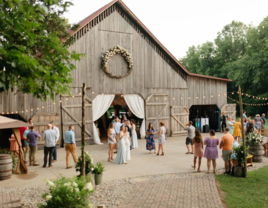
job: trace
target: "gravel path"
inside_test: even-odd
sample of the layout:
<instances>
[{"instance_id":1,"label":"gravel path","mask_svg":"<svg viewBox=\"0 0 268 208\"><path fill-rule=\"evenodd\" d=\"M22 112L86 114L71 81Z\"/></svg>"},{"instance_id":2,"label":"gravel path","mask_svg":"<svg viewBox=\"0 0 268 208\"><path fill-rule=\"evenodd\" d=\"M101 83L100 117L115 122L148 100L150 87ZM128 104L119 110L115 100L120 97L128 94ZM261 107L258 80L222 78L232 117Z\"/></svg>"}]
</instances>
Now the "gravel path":
<instances>
[{"instance_id":1,"label":"gravel path","mask_svg":"<svg viewBox=\"0 0 268 208\"><path fill-rule=\"evenodd\" d=\"M205 173L197 173L193 172L191 173L170 174L160 175L153 175L145 176L134 178L124 179L106 182L102 183L101 185L97 187L94 193L91 197L91 202L95 205L105 204L107 208L115 208L126 199L134 188L139 182L141 186L144 181L145 184L149 180L161 180L175 178L203 177L204 177ZM44 188L38 187L40 188L9 188L1 187L0 192L7 193L11 193L18 194L21 199L22 207L27 208L36 208L38 202L44 202L41 196L42 192L48 191L48 188L44 187ZM248 167L248 171L256 170L268 164L268 157L264 157L262 163L253 163L253 167ZM221 174L225 171L222 168L221 170L217 170L217 174Z\"/></svg>"}]
</instances>

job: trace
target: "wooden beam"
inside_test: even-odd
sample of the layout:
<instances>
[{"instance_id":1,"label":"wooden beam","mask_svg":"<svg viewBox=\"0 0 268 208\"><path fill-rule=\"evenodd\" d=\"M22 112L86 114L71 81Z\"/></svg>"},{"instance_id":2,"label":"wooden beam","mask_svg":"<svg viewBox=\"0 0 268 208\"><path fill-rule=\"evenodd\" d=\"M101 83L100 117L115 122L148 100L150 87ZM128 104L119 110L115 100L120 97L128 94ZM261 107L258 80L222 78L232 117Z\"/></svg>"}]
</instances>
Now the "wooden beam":
<instances>
[{"instance_id":1,"label":"wooden beam","mask_svg":"<svg viewBox=\"0 0 268 208\"><path fill-rule=\"evenodd\" d=\"M170 103L146 103L146 106L152 106L163 105L161 106L165 105L168 105Z\"/></svg>"},{"instance_id":2,"label":"wooden beam","mask_svg":"<svg viewBox=\"0 0 268 208\"><path fill-rule=\"evenodd\" d=\"M147 119L147 120L151 120L164 119L169 119L169 117L150 117L148 118Z\"/></svg>"},{"instance_id":3,"label":"wooden beam","mask_svg":"<svg viewBox=\"0 0 268 208\"><path fill-rule=\"evenodd\" d=\"M182 116L189 115L189 113L172 113L172 115L177 116Z\"/></svg>"},{"instance_id":4,"label":"wooden beam","mask_svg":"<svg viewBox=\"0 0 268 208\"><path fill-rule=\"evenodd\" d=\"M71 108L81 108L81 105L63 105L64 107ZM92 107L92 104L86 104L85 107Z\"/></svg>"},{"instance_id":5,"label":"wooden beam","mask_svg":"<svg viewBox=\"0 0 268 208\"><path fill-rule=\"evenodd\" d=\"M182 121L179 121L176 117L172 115L173 118L184 128L185 128L185 125L180 122Z\"/></svg>"}]
</instances>

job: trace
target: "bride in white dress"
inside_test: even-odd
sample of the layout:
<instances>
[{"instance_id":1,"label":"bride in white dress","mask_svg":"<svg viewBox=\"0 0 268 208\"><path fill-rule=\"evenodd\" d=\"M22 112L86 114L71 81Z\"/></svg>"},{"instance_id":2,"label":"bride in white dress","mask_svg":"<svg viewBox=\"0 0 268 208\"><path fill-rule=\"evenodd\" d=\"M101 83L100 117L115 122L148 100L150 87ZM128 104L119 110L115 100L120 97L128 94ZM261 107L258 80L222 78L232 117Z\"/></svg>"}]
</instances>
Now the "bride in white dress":
<instances>
[{"instance_id":1,"label":"bride in white dress","mask_svg":"<svg viewBox=\"0 0 268 208\"><path fill-rule=\"evenodd\" d=\"M126 151L127 153L126 147L125 132L124 134L125 128L124 126L121 126L119 136L119 140L120 140L119 142L117 154L116 158L114 162L116 164L127 164L127 156Z\"/></svg>"},{"instance_id":2,"label":"bride in white dress","mask_svg":"<svg viewBox=\"0 0 268 208\"><path fill-rule=\"evenodd\" d=\"M124 137L126 144L126 160L131 160L130 150L131 142L130 136L127 128L125 128L124 134L125 136Z\"/></svg>"},{"instance_id":3,"label":"bride in white dress","mask_svg":"<svg viewBox=\"0 0 268 208\"><path fill-rule=\"evenodd\" d=\"M138 140L136 130L135 121L133 120L131 120L132 132L132 142L133 140L132 148L138 148Z\"/></svg>"}]
</instances>

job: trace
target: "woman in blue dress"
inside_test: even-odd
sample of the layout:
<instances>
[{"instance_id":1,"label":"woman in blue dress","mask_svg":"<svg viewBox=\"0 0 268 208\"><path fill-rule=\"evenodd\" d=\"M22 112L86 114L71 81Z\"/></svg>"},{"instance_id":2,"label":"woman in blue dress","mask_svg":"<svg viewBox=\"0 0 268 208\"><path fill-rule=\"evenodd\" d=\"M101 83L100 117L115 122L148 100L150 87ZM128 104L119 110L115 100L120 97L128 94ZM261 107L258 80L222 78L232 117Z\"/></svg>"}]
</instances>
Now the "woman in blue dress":
<instances>
[{"instance_id":1,"label":"woman in blue dress","mask_svg":"<svg viewBox=\"0 0 268 208\"><path fill-rule=\"evenodd\" d=\"M156 133L154 128L152 124L153 123L150 123L147 130L146 135L147 136L146 141L146 149L150 151L150 154L153 149L155 154L156 153L155 144L155 138L154 134Z\"/></svg>"}]
</instances>

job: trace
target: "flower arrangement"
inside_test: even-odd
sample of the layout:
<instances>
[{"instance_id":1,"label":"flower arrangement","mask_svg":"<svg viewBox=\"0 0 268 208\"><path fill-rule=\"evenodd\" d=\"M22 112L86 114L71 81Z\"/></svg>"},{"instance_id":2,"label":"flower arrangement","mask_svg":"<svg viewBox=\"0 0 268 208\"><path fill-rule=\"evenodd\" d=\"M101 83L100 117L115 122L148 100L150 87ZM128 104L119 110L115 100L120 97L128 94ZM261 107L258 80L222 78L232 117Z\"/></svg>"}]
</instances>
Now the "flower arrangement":
<instances>
[{"instance_id":1,"label":"flower arrangement","mask_svg":"<svg viewBox=\"0 0 268 208\"><path fill-rule=\"evenodd\" d=\"M257 133L253 132L248 135L248 140L249 144L262 144L263 142L263 135L262 137L261 133Z\"/></svg>"},{"instance_id":2,"label":"flower arrangement","mask_svg":"<svg viewBox=\"0 0 268 208\"><path fill-rule=\"evenodd\" d=\"M107 51L103 57L102 55L102 68L107 75L112 78L116 78L118 79L123 78L127 76L131 73L133 65L133 61L131 56L132 55L128 53L127 50L119 46L117 46ZM125 60L127 62L129 71L125 75L119 76L114 75L110 72L108 70L108 63L111 57L117 54L121 54L121 55Z\"/></svg>"},{"instance_id":3,"label":"flower arrangement","mask_svg":"<svg viewBox=\"0 0 268 208\"><path fill-rule=\"evenodd\" d=\"M50 208L54 207L61 208L87 208L85 207L93 208L93 204L90 203L89 199L89 195L93 193L94 189L92 183L88 180L90 180L90 178L78 177L71 178L59 177L58 179L54 181L46 180L47 184L49 187L49 193L44 193L42 196L44 200L45 198L46 204L44 204L38 203L37 207L42 208Z\"/></svg>"},{"instance_id":4,"label":"flower arrangement","mask_svg":"<svg viewBox=\"0 0 268 208\"><path fill-rule=\"evenodd\" d=\"M85 171L86 175L92 172L94 168L93 161L93 159L89 153L89 152L86 151L85 154ZM76 171L81 173L79 174L82 174L82 156L79 156L78 158L78 162L76 164Z\"/></svg>"},{"instance_id":5,"label":"flower arrangement","mask_svg":"<svg viewBox=\"0 0 268 208\"><path fill-rule=\"evenodd\" d=\"M105 170L104 166L102 162L98 162L94 167L92 172L94 172L92 173L96 175L97 174L102 174Z\"/></svg>"},{"instance_id":6,"label":"flower arrangement","mask_svg":"<svg viewBox=\"0 0 268 208\"><path fill-rule=\"evenodd\" d=\"M246 146L246 152L244 153L243 145L240 145L240 146L233 148L234 154L236 156L235 160L236 159L238 163L238 166L242 166L243 163L244 165L244 155L245 153L247 157L248 155L249 146Z\"/></svg>"}]
</instances>

